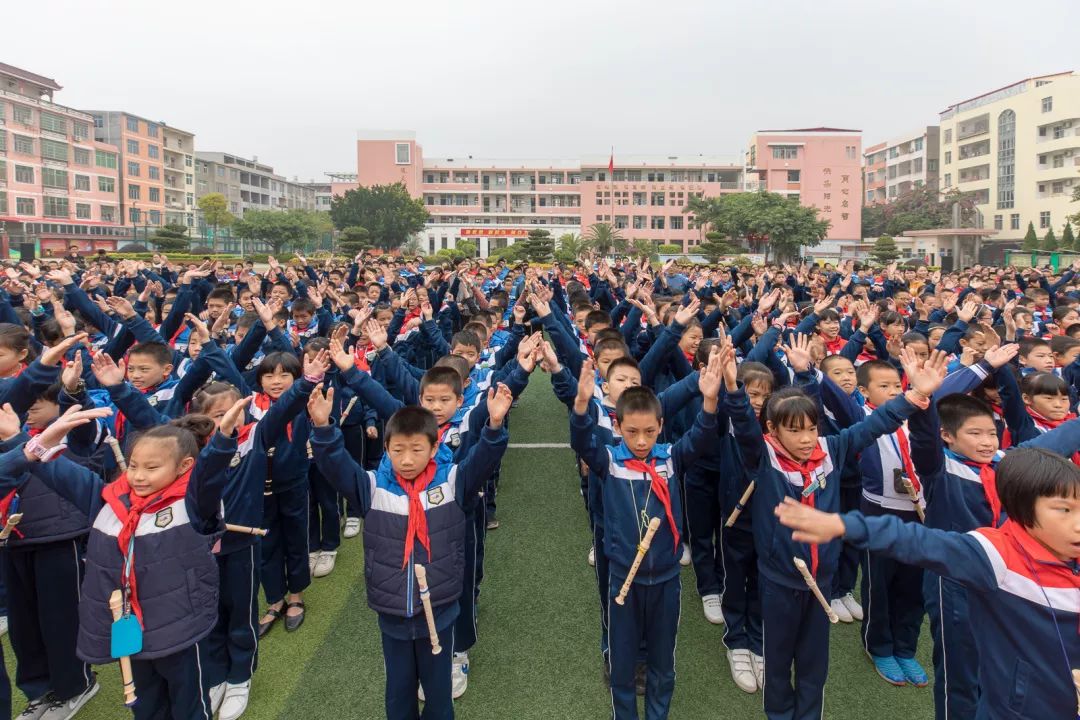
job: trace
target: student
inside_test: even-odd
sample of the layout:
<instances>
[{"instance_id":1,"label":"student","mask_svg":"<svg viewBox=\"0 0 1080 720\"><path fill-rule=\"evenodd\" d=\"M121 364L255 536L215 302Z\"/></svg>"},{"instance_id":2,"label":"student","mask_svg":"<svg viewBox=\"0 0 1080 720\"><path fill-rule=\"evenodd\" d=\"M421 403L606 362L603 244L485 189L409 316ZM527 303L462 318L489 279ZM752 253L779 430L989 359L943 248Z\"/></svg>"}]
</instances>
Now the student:
<instances>
[{"instance_id":1,"label":"student","mask_svg":"<svg viewBox=\"0 0 1080 720\"><path fill-rule=\"evenodd\" d=\"M861 548L919 565L966 588L969 610L964 620L979 630L974 636L979 658L980 692L973 717L979 720L1004 720L1008 718L1074 718L1077 714L1077 691L1071 674L1080 667L1080 580L1077 572L1080 543L1080 468L1051 452L1035 448L1019 448L1007 454L997 466L996 483L1002 511L1010 518L999 527L985 527L963 534L928 527L889 516L866 517L856 511L839 516L785 499L773 510L780 523L791 530L795 541L822 545L842 536Z\"/></svg>"},{"instance_id":2,"label":"student","mask_svg":"<svg viewBox=\"0 0 1080 720\"><path fill-rule=\"evenodd\" d=\"M895 431L917 407L925 407L945 376L945 355L936 352L922 367L909 349L900 354L912 389L890 401L861 422L841 430L838 435L819 437L818 403L796 388L786 388L773 394L766 411L767 434L763 436L742 389L738 387L734 355L730 350L724 358L725 410L732 420L744 461L756 485L753 509L753 530L759 562L765 661L763 699L766 716L771 719L820 717L822 711L824 686L828 670L828 620L791 558L802 558L821 587L830 588L840 553L840 543L808 548L777 527L771 509L787 496L814 507L838 508L840 467L881 436ZM809 353L784 346L793 368L800 373L810 369ZM793 665L795 686L791 683Z\"/></svg>"},{"instance_id":3,"label":"student","mask_svg":"<svg viewBox=\"0 0 1080 720\"><path fill-rule=\"evenodd\" d=\"M354 503L364 518L364 546L368 605L378 613L386 676L385 705L387 720L413 720L418 717L417 688L423 686L425 697L424 718L441 719L454 717L451 695L451 653L445 649L454 647L453 628L459 609L458 599L463 590L462 565L466 524L463 506L475 496L502 457L508 439L502 424L513 400L506 385L488 389L487 400L489 419L480 437L459 462L440 454L439 427L431 411L411 406L397 411L385 425L386 454L377 472L364 471L345 452L340 430L330 421L334 390L313 393L308 408L314 428L312 443L315 458L327 477ZM425 565L435 625L443 651L434 656L413 568L416 563Z\"/></svg>"},{"instance_id":4,"label":"student","mask_svg":"<svg viewBox=\"0 0 1080 720\"><path fill-rule=\"evenodd\" d=\"M679 547L682 507L678 477L706 450L716 433L716 409L720 384L719 355L714 355L698 381L704 404L692 430L673 445L656 443L663 426L662 408L655 394L647 387L630 387L623 392L616 407L616 420L624 442L606 446L597 441L593 417L588 413L592 400L593 362L584 361L571 417L571 445L601 481L604 507L605 553L609 561L609 598L618 597L648 523L643 518L659 517L662 526L653 538L647 561L641 565L623 604L609 603L609 662L613 715L618 720L638 718L634 676L642 639L648 652L645 700L649 718L667 718L675 683L674 658L680 604Z\"/></svg>"}]
</instances>

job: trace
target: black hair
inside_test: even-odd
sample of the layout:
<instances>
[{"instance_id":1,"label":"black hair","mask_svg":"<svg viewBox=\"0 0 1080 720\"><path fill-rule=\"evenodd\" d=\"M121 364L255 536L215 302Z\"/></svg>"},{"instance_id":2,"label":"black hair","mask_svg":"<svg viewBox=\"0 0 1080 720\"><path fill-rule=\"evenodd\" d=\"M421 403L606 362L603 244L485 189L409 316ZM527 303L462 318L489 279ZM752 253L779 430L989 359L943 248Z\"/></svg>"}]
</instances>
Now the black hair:
<instances>
[{"instance_id":1,"label":"black hair","mask_svg":"<svg viewBox=\"0 0 1080 720\"><path fill-rule=\"evenodd\" d=\"M461 345L472 347L478 352L482 352L482 345L481 341L474 332L467 330L463 330L456 333L452 336L449 344L451 348Z\"/></svg>"},{"instance_id":2,"label":"black hair","mask_svg":"<svg viewBox=\"0 0 1080 720\"><path fill-rule=\"evenodd\" d=\"M26 350L27 354L25 361L28 362L33 359L33 351L29 344L30 334L24 327L11 323L0 323L0 347L5 347L17 353Z\"/></svg>"},{"instance_id":3,"label":"black hair","mask_svg":"<svg viewBox=\"0 0 1080 720\"><path fill-rule=\"evenodd\" d=\"M384 434L384 445L388 446L392 438L397 435L423 435L433 447L438 442L438 425L435 417L430 411L418 406L409 406L400 409L392 415L385 425Z\"/></svg>"},{"instance_id":4,"label":"black hair","mask_svg":"<svg viewBox=\"0 0 1080 720\"><path fill-rule=\"evenodd\" d=\"M819 369L823 372L827 373L831 365L840 361L844 361L853 365L850 359L840 354L830 355L823 358L819 364Z\"/></svg>"},{"instance_id":5,"label":"black hair","mask_svg":"<svg viewBox=\"0 0 1080 720\"><path fill-rule=\"evenodd\" d=\"M1037 348L1050 348L1050 343L1043 339L1038 337L1025 336L1019 340L1019 356L1025 357Z\"/></svg>"},{"instance_id":6,"label":"black hair","mask_svg":"<svg viewBox=\"0 0 1080 720\"><path fill-rule=\"evenodd\" d=\"M232 401L235 402L240 399L241 395L240 391L235 387L229 383L218 381L214 381L205 385L196 392L192 398L191 403L191 412L199 414L205 413L210 405L216 401L219 397L226 394L230 394L234 396Z\"/></svg>"},{"instance_id":7,"label":"black hair","mask_svg":"<svg viewBox=\"0 0 1080 720\"><path fill-rule=\"evenodd\" d=\"M304 346L304 355L313 355L322 350L329 350L330 341L328 337L322 336L318 336L310 339Z\"/></svg>"},{"instance_id":8,"label":"black hair","mask_svg":"<svg viewBox=\"0 0 1080 720\"><path fill-rule=\"evenodd\" d=\"M628 354L624 355L624 356L617 358L610 363L607 370L607 375L610 376L612 372L621 367L625 367L630 368L640 373L640 368L636 360L635 360Z\"/></svg>"},{"instance_id":9,"label":"black hair","mask_svg":"<svg viewBox=\"0 0 1080 720\"><path fill-rule=\"evenodd\" d=\"M910 331L904 333L901 337L901 341L904 346L915 344L928 344L929 342L928 337L919 332L914 331Z\"/></svg>"},{"instance_id":10,"label":"black hair","mask_svg":"<svg viewBox=\"0 0 1080 720\"><path fill-rule=\"evenodd\" d=\"M172 441L175 445L174 461L178 463L186 457L196 458L200 451L198 440L195 435L188 428L170 424L153 427L138 434L131 446L131 453L140 442L147 440Z\"/></svg>"},{"instance_id":11,"label":"black hair","mask_svg":"<svg viewBox=\"0 0 1080 720\"><path fill-rule=\"evenodd\" d=\"M470 374L472 367L467 359L461 356L450 354L442 357L437 360L433 367L449 367L456 371L460 377L463 386Z\"/></svg>"},{"instance_id":12,"label":"black hair","mask_svg":"<svg viewBox=\"0 0 1080 720\"><path fill-rule=\"evenodd\" d=\"M276 351L268 354L263 357L256 369L256 377L257 383L261 384L262 378L266 375L274 372L279 368L283 371L292 375L294 379L299 378L302 372L302 366L300 361L295 354L290 352Z\"/></svg>"},{"instance_id":13,"label":"black hair","mask_svg":"<svg viewBox=\"0 0 1080 720\"><path fill-rule=\"evenodd\" d=\"M446 366L436 366L426 371L421 379L420 386L420 395L430 386L435 385L444 385L450 387L454 394L460 398L463 394L463 379L460 373L455 368Z\"/></svg>"},{"instance_id":14,"label":"black hair","mask_svg":"<svg viewBox=\"0 0 1080 720\"><path fill-rule=\"evenodd\" d=\"M862 387L868 387L870 382L871 377L873 370L888 371L894 373L899 377L899 371L892 365L886 361L880 360L870 360L860 365L857 369L857 384Z\"/></svg>"},{"instance_id":15,"label":"black hair","mask_svg":"<svg viewBox=\"0 0 1080 720\"><path fill-rule=\"evenodd\" d=\"M751 361L746 361L739 364L737 371L737 380L745 385L752 384L767 384L770 389L770 393L775 384L775 377L770 369L762 363Z\"/></svg>"},{"instance_id":16,"label":"black hair","mask_svg":"<svg viewBox=\"0 0 1080 720\"><path fill-rule=\"evenodd\" d=\"M818 322L825 320L834 321L839 321L840 317L837 311L832 308L828 308L817 314Z\"/></svg>"},{"instance_id":17,"label":"black hair","mask_svg":"<svg viewBox=\"0 0 1080 720\"><path fill-rule=\"evenodd\" d=\"M777 427L781 426L794 429L804 429L808 427L816 427L819 423L819 414L817 402L796 386L787 386L772 393L764 409L764 413L767 420Z\"/></svg>"},{"instance_id":18,"label":"black hair","mask_svg":"<svg viewBox=\"0 0 1080 720\"><path fill-rule=\"evenodd\" d=\"M169 425L186 430L195 438L196 443L200 449L204 447L216 430L216 425L212 419L205 415L197 413L192 413L170 421Z\"/></svg>"},{"instance_id":19,"label":"black hair","mask_svg":"<svg viewBox=\"0 0 1080 720\"><path fill-rule=\"evenodd\" d=\"M995 476L998 493L1003 509L1009 518L1026 528L1036 527L1035 504L1038 498L1045 497L1080 498L1080 468L1068 459L1044 449L1019 447L1009 451L997 465Z\"/></svg>"},{"instance_id":20,"label":"black hair","mask_svg":"<svg viewBox=\"0 0 1080 720\"><path fill-rule=\"evenodd\" d=\"M1055 323L1057 323L1069 313L1074 311L1074 308L1067 305L1057 305L1052 312L1052 317Z\"/></svg>"},{"instance_id":21,"label":"black hair","mask_svg":"<svg viewBox=\"0 0 1080 720\"><path fill-rule=\"evenodd\" d=\"M609 327L598 331L594 335L596 343L599 344L602 340L611 339L619 340L625 344L625 340L620 330L613 327Z\"/></svg>"},{"instance_id":22,"label":"black hair","mask_svg":"<svg viewBox=\"0 0 1080 720\"><path fill-rule=\"evenodd\" d=\"M937 404L941 429L955 436L965 422L974 417L986 417L993 421L993 413L991 409L983 400L967 395L958 393L945 396Z\"/></svg>"},{"instance_id":23,"label":"black hair","mask_svg":"<svg viewBox=\"0 0 1080 720\"><path fill-rule=\"evenodd\" d=\"M1054 396L1061 395L1069 396L1069 385L1064 379L1050 372L1037 372L1026 375L1020 380L1021 392L1029 396L1042 395L1050 395Z\"/></svg>"},{"instance_id":24,"label":"black hair","mask_svg":"<svg viewBox=\"0 0 1080 720\"><path fill-rule=\"evenodd\" d=\"M616 404L616 418L621 423L627 414L640 412L653 414L658 421L663 420L661 403L652 389L646 386L635 386L626 389L622 394Z\"/></svg>"},{"instance_id":25,"label":"black hair","mask_svg":"<svg viewBox=\"0 0 1080 720\"><path fill-rule=\"evenodd\" d=\"M593 350L594 357L599 358L601 352L614 350L619 352L623 355L629 355L630 353L621 335L617 338L607 337L601 339L598 337L594 345Z\"/></svg>"},{"instance_id":26,"label":"black hair","mask_svg":"<svg viewBox=\"0 0 1080 720\"><path fill-rule=\"evenodd\" d=\"M294 300L290 309L290 313L303 312L309 313L314 315L316 311L316 307L313 301L306 297Z\"/></svg>"},{"instance_id":27,"label":"black hair","mask_svg":"<svg viewBox=\"0 0 1080 720\"><path fill-rule=\"evenodd\" d=\"M597 325L611 326L611 318L609 314L601 310L592 310L586 317L584 323L586 331Z\"/></svg>"},{"instance_id":28,"label":"black hair","mask_svg":"<svg viewBox=\"0 0 1080 720\"><path fill-rule=\"evenodd\" d=\"M171 365L173 358L173 353L170 347L163 343L155 342L148 342L136 345L129 351L129 356L139 355L148 356L157 364L161 366Z\"/></svg>"},{"instance_id":29,"label":"black hair","mask_svg":"<svg viewBox=\"0 0 1080 720\"><path fill-rule=\"evenodd\" d=\"M46 389L37 396L36 400L44 401L54 404L59 404L59 395L62 385L60 382L56 382L47 387Z\"/></svg>"},{"instance_id":30,"label":"black hair","mask_svg":"<svg viewBox=\"0 0 1080 720\"><path fill-rule=\"evenodd\" d=\"M1067 351L1080 346L1080 341L1067 335L1053 336L1050 341L1050 345L1052 352L1056 355L1064 355Z\"/></svg>"},{"instance_id":31,"label":"black hair","mask_svg":"<svg viewBox=\"0 0 1080 720\"><path fill-rule=\"evenodd\" d=\"M258 315L253 312L247 312L236 319L236 330L250 330L260 320Z\"/></svg>"},{"instance_id":32,"label":"black hair","mask_svg":"<svg viewBox=\"0 0 1080 720\"><path fill-rule=\"evenodd\" d=\"M207 296L206 301L208 302L213 299L221 300L228 304L236 301L236 296L231 288L224 286L218 286L211 291Z\"/></svg>"}]
</instances>

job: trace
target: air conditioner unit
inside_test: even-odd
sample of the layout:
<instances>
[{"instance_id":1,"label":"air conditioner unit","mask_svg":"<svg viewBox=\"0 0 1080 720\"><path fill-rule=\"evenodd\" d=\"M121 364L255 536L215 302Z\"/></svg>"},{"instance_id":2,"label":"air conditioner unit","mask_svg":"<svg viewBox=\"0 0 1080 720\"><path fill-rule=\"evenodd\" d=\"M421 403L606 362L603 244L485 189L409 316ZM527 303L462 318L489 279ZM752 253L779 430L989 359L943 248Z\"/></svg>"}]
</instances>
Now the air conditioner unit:
<instances>
[{"instance_id":1,"label":"air conditioner unit","mask_svg":"<svg viewBox=\"0 0 1080 720\"><path fill-rule=\"evenodd\" d=\"M1070 157L1072 156L1074 151L1072 150L1067 150L1063 153L1064 157Z\"/></svg>"},{"instance_id":2,"label":"air conditioner unit","mask_svg":"<svg viewBox=\"0 0 1080 720\"><path fill-rule=\"evenodd\" d=\"M1070 128L1073 126L1073 122L1071 120L1063 123L1063 127L1066 128Z\"/></svg>"}]
</instances>

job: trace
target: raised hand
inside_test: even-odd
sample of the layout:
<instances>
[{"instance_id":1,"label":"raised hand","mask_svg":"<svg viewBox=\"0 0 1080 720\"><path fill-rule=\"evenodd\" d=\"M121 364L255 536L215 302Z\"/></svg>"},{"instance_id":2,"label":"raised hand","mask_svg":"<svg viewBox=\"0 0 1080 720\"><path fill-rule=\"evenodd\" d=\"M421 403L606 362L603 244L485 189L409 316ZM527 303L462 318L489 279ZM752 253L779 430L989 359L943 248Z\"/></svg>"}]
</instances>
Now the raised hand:
<instances>
[{"instance_id":1,"label":"raised hand","mask_svg":"<svg viewBox=\"0 0 1080 720\"><path fill-rule=\"evenodd\" d=\"M49 449L58 446L70 430L100 418L104 418L112 415L112 409L106 407L83 410L81 405L76 404L72 406L62 415L51 423L43 432L35 437L40 446ZM26 453L26 457L32 461L37 461L37 457L30 453Z\"/></svg>"},{"instance_id":2,"label":"raised hand","mask_svg":"<svg viewBox=\"0 0 1080 720\"><path fill-rule=\"evenodd\" d=\"M102 387L119 385L124 382L126 375L126 362L122 359L118 365L109 354L99 350L92 358L91 367L92 373Z\"/></svg>"},{"instance_id":3,"label":"raised hand","mask_svg":"<svg viewBox=\"0 0 1080 720\"><path fill-rule=\"evenodd\" d=\"M368 320L364 327L364 332L367 336L370 343L372 344L376 351L380 351L387 346L388 337L386 331L378 321L374 320Z\"/></svg>"},{"instance_id":4,"label":"raised hand","mask_svg":"<svg viewBox=\"0 0 1080 720\"><path fill-rule=\"evenodd\" d=\"M331 358L335 365L343 372L355 366L355 359L352 353L346 351L340 339L334 337L330 342L329 349Z\"/></svg>"},{"instance_id":5,"label":"raised hand","mask_svg":"<svg viewBox=\"0 0 1080 720\"><path fill-rule=\"evenodd\" d=\"M767 316L772 309L780 299L781 295L780 289L774 289L760 299L758 306L758 311L763 315Z\"/></svg>"},{"instance_id":6,"label":"raised hand","mask_svg":"<svg viewBox=\"0 0 1080 720\"><path fill-rule=\"evenodd\" d=\"M433 320L434 315L432 306L429 301L425 299L421 304L421 312L423 317L425 321Z\"/></svg>"},{"instance_id":7,"label":"raised hand","mask_svg":"<svg viewBox=\"0 0 1080 720\"><path fill-rule=\"evenodd\" d=\"M329 358L329 354L326 349L322 349L315 354L305 353L304 360L304 376L311 381L316 382L321 381L329 367L330 362Z\"/></svg>"},{"instance_id":8,"label":"raised hand","mask_svg":"<svg viewBox=\"0 0 1080 720\"><path fill-rule=\"evenodd\" d=\"M489 414L489 427L496 429L501 428L513 402L513 396L507 385L498 382L498 386L489 388L487 399L487 406Z\"/></svg>"},{"instance_id":9,"label":"raised hand","mask_svg":"<svg viewBox=\"0 0 1080 720\"><path fill-rule=\"evenodd\" d=\"M970 323L977 313L981 305L979 302L972 300L966 300L964 304L957 312L957 318L966 323Z\"/></svg>"},{"instance_id":10,"label":"raised hand","mask_svg":"<svg viewBox=\"0 0 1080 720\"><path fill-rule=\"evenodd\" d=\"M327 387L325 394L322 392L323 388L323 384L319 383L311 394L307 404L308 413L313 425L318 426L328 426L333 407L334 390L332 386Z\"/></svg>"},{"instance_id":11,"label":"raised hand","mask_svg":"<svg viewBox=\"0 0 1080 720\"><path fill-rule=\"evenodd\" d=\"M79 333L71 336L56 344L43 350L38 360L42 365L49 366L57 366L71 348L84 341L89 337L86 333Z\"/></svg>"},{"instance_id":12,"label":"raised hand","mask_svg":"<svg viewBox=\"0 0 1080 720\"><path fill-rule=\"evenodd\" d=\"M729 392L736 392L738 388L737 376L738 366L734 347L728 338L724 338L718 353L719 357L718 361L722 372L726 390Z\"/></svg>"},{"instance_id":13,"label":"raised hand","mask_svg":"<svg viewBox=\"0 0 1080 720\"><path fill-rule=\"evenodd\" d=\"M106 298L106 302L111 310L124 319L130 319L135 317L136 313L131 303L126 298L119 296L111 296Z\"/></svg>"},{"instance_id":14,"label":"raised hand","mask_svg":"<svg viewBox=\"0 0 1080 720\"><path fill-rule=\"evenodd\" d=\"M77 390L82 377L83 370L82 353L76 352L72 361L68 363L61 373L61 379L63 387L68 393L73 395Z\"/></svg>"},{"instance_id":15,"label":"raised hand","mask_svg":"<svg viewBox=\"0 0 1080 720\"><path fill-rule=\"evenodd\" d=\"M562 366L554 349L551 344L541 341L539 344L539 350L541 354L540 366L543 371L552 374L558 373L562 370Z\"/></svg>"},{"instance_id":16,"label":"raised hand","mask_svg":"<svg viewBox=\"0 0 1080 720\"><path fill-rule=\"evenodd\" d=\"M983 359L996 369L1001 368L1012 360L1019 353L1019 345L1014 343L1009 343L992 348L984 353Z\"/></svg>"},{"instance_id":17,"label":"raised hand","mask_svg":"<svg viewBox=\"0 0 1080 720\"><path fill-rule=\"evenodd\" d=\"M690 320L695 318L700 307L700 299L694 294L688 304L679 308L675 314L674 318L674 322L684 326L688 324Z\"/></svg>"},{"instance_id":18,"label":"raised hand","mask_svg":"<svg viewBox=\"0 0 1080 720\"><path fill-rule=\"evenodd\" d=\"M196 315L189 313L185 313L185 318L192 326L192 330L203 344L210 342L210 332L205 322Z\"/></svg>"},{"instance_id":19,"label":"raised hand","mask_svg":"<svg viewBox=\"0 0 1080 720\"><path fill-rule=\"evenodd\" d=\"M831 295L825 295L822 299L816 302L813 307L813 312L816 314L820 314L834 305L835 297Z\"/></svg>"},{"instance_id":20,"label":"raised hand","mask_svg":"<svg viewBox=\"0 0 1080 720\"><path fill-rule=\"evenodd\" d=\"M231 437L244 418L245 408L253 401L253 396L242 397L233 404L220 419L218 428L220 433L227 437Z\"/></svg>"},{"instance_id":21,"label":"raised hand","mask_svg":"<svg viewBox=\"0 0 1080 720\"><path fill-rule=\"evenodd\" d=\"M869 332L878 320L881 312L880 306L876 303L872 303L865 307L860 309L858 315L860 323L860 328L864 334Z\"/></svg>"},{"instance_id":22,"label":"raised hand","mask_svg":"<svg viewBox=\"0 0 1080 720\"><path fill-rule=\"evenodd\" d=\"M5 441L9 440L19 434L22 430L22 422L9 403L4 403L0 410L0 440Z\"/></svg>"},{"instance_id":23,"label":"raised hand","mask_svg":"<svg viewBox=\"0 0 1080 720\"><path fill-rule=\"evenodd\" d=\"M57 269L49 272L46 277L53 282L61 286L66 286L72 284L73 280L72 275L68 270Z\"/></svg>"},{"instance_id":24,"label":"raised hand","mask_svg":"<svg viewBox=\"0 0 1080 720\"><path fill-rule=\"evenodd\" d=\"M543 318L550 314L551 311L549 303L543 300L534 293L529 293L527 299L538 317Z\"/></svg>"},{"instance_id":25,"label":"raised hand","mask_svg":"<svg viewBox=\"0 0 1080 720\"><path fill-rule=\"evenodd\" d=\"M925 361L920 361L914 351L909 348L904 348L900 353L900 359L909 384L909 392L913 391L924 398L929 398L939 388L947 373L948 355L942 351L934 350Z\"/></svg>"},{"instance_id":26,"label":"raised hand","mask_svg":"<svg viewBox=\"0 0 1080 720\"><path fill-rule=\"evenodd\" d=\"M586 413L593 396L595 387L595 371L593 359L587 359L583 361L580 374L578 381L577 392L574 405L574 412L580 416Z\"/></svg>"},{"instance_id":27,"label":"raised hand","mask_svg":"<svg viewBox=\"0 0 1080 720\"><path fill-rule=\"evenodd\" d=\"M942 309L947 314L951 313L956 306L958 299L958 295L950 292L945 294L942 298Z\"/></svg>"},{"instance_id":28,"label":"raised hand","mask_svg":"<svg viewBox=\"0 0 1080 720\"><path fill-rule=\"evenodd\" d=\"M715 408L723 378L723 370L720 347L714 346L711 350L707 364L700 370L698 380L698 388L705 400L711 402L713 409L709 412L715 412Z\"/></svg>"},{"instance_id":29,"label":"raised hand","mask_svg":"<svg viewBox=\"0 0 1080 720\"><path fill-rule=\"evenodd\" d=\"M782 345L781 349L785 354L788 360L790 367L796 372L805 372L810 369L812 363L812 359L810 351L810 340L809 336L801 334L796 334L793 338L791 345Z\"/></svg>"}]
</instances>

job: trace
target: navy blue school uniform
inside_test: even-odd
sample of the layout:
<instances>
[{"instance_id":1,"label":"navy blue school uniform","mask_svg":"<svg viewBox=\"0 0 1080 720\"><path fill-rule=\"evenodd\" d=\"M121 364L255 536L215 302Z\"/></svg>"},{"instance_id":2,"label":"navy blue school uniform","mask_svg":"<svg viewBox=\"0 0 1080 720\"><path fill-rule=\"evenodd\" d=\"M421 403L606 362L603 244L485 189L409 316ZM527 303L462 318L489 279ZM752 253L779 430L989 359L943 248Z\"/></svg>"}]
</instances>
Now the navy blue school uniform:
<instances>
[{"instance_id":1,"label":"navy blue school uniform","mask_svg":"<svg viewBox=\"0 0 1080 720\"><path fill-rule=\"evenodd\" d=\"M365 471L348 457L339 427L332 424L314 428L312 443L315 459L340 492L353 502L364 518L365 577L368 605L378 613L386 675L386 715L389 720L441 719L454 717L451 696L451 653L445 650L454 646L453 628L459 613L459 597L464 592L463 571L467 525L463 506L475 496L506 450L506 430L485 427L460 462L434 459L433 476L419 498L427 519L430 550L425 549L417 537L407 546L410 502L386 456L376 472ZM436 630L445 649L438 655L432 655L429 633L413 568L415 562L425 563ZM417 711L417 682L423 687L426 700L422 716Z\"/></svg>"},{"instance_id":2,"label":"navy blue school uniform","mask_svg":"<svg viewBox=\"0 0 1080 720\"><path fill-rule=\"evenodd\" d=\"M659 516L662 523L622 605L609 602L609 662L613 715L616 720L638 718L634 674L643 640L646 651L646 717L652 720L667 718L675 683L675 646L681 602L678 532L682 518L682 504L677 476L698 459L716 434L716 414L701 412L691 431L674 445L657 443L644 461L637 461L625 445L601 445L591 415L571 413L571 445L602 482L605 533L604 552L609 562L609 601L617 596L627 576L650 516ZM666 484L670 500L670 508L654 497L651 473L635 469L635 461L650 465L657 481Z\"/></svg>"},{"instance_id":3,"label":"navy blue school uniform","mask_svg":"<svg viewBox=\"0 0 1080 720\"><path fill-rule=\"evenodd\" d=\"M771 720L807 720L821 717L828 666L829 620L793 562L793 558L803 558L821 587L830 587L838 564L841 547L839 539L820 546L794 542L790 531L777 523L772 510L787 496L827 512L835 512L840 503L839 480L843 463L884 434L895 431L915 409L902 395L882 406L868 418L832 436L819 437L818 444L822 457L819 463L802 471L786 470L778 452L764 440L759 423L748 410L749 403L744 389L724 394L723 409L731 419L744 461L755 484L752 525L760 579L765 669L763 695L765 714ZM791 685L791 672L794 664L795 686Z\"/></svg>"},{"instance_id":4,"label":"navy blue school uniform","mask_svg":"<svg viewBox=\"0 0 1080 720\"><path fill-rule=\"evenodd\" d=\"M143 650L130 658L140 701L133 707L135 720L160 719L167 707L173 719L211 720L208 694L203 690L200 641L209 633L217 617L218 573L211 549L224 525L219 514L226 467L235 450L235 442L225 438L220 445L203 448L192 471L185 495L141 516L133 534L133 559L141 616ZM111 502L130 508L130 498L114 483L107 486L98 475L64 457L45 464L28 462L21 445L0 456L0 493L16 488L30 474L72 504L84 517L93 518L86 554L85 576L80 591L77 657L90 664L112 663L110 644L112 617L107 605L112 592L121 587L126 557L117 544L123 522ZM187 578L178 586L175 580L178 574ZM117 494L113 501L105 501L109 492Z\"/></svg>"},{"instance_id":5,"label":"navy blue school uniform","mask_svg":"<svg viewBox=\"0 0 1080 720\"><path fill-rule=\"evenodd\" d=\"M962 534L899 521L897 517L865 517L856 512L842 515L847 539L860 548L913 562L964 587L967 591L969 624L980 629L975 636L979 665L980 693L973 716L975 720L1011 720L1015 718L1074 718L1077 714L1077 693L1070 673L1080 667L1080 580L1080 567L1075 560L1062 563L1011 519L999 528L983 528Z\"/></svg>"}]
</instances>

